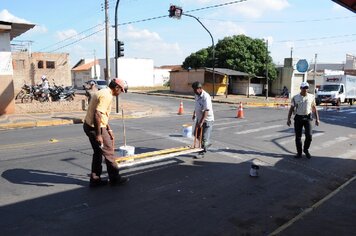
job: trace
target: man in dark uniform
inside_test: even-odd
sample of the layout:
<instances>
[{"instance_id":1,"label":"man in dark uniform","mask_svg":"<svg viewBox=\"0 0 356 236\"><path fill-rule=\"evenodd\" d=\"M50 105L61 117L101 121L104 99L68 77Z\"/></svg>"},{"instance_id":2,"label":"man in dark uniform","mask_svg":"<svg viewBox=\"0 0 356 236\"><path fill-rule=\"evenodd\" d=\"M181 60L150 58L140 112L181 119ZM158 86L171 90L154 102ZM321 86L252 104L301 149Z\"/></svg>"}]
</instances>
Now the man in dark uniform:
<instances>
[{"instance_id":1,"label":"man in dark uniform","mask_svg":"<svg viewBox=\"0 0 356 236\"><path fill-rule=\"evenodd\" d=\"M320 122L319 121L319 116L318 112L316 108L315 99L314 95L308 93L309 85L307 82L302 82L300 86L301 92L293 97L291 101L291 106L288 114L287 125L290 126L291 124L291 117L293 112L295 115L294 119L295 141L297 152L296 158L302 158L302 150L308 159L312 158L310 152L309 154L309 149L311 144L312 138L312 119L313 121L312 113L314 113L316 126L318 126ZM303 126L305 130L305 134L304 149L302 146L302 141L301 141Z\"/></svg>"}]
</instances>

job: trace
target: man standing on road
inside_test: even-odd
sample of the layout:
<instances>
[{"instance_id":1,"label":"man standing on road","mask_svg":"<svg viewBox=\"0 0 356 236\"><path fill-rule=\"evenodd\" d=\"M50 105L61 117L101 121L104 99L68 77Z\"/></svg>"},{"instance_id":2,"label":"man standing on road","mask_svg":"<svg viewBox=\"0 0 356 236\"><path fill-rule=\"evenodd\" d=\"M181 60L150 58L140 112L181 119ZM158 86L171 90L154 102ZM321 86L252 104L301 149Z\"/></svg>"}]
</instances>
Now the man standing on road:
<instances>
[{"instance_id":1,"label":"man standing on road","mask_svg":"<svg viewBox=\"0 0 356 236\"><path fill-rule=\"evenodd\" d=\"M207 92L203 90L200 82L196 81L192 85L193 90L195 94L195 108L192 119L195 120L195 129L199 131L195 133L199 136L195 138L199 138L200 133L200 129L202 129L202 135L201 139L203 151L199 152L195 158L199 159L204 157L204 155L207 151L209 146L211 146L210 139L211 133L213 126L214 121L214 117L212 105L212 101L210 96Z\"/></svg>"},{"instance_id":2,"label":"man standing on road","mask_svg":"<svg viewBox=\"0 0 356 236\"><path fill-rule=\"evenodd\" d=\"M84 131L88 137L94 152L92 160L90 182L90 186L93 187L99 186L107 184L107 181L101 180L102 168L102 157L104 156L107 168L109 179L111 185L120 185L126 183L129 179L119 175L119 171L116 163L114 159L114 149L113 144L114 136L108 122L109 120L109 115L111 111L113 96L117 96L122 92L124 92L124 82L120 79L113 79L110 83L108 88L102 89L93 95L89 104L83 127Z\"/></svg>"},{"instance_id":3,"label":"man standing on road","mask_svg":"<svg viewBox=\"0 0 356 236\"><path fill-rule=\"evenodd\" d=\"M291 101L291 106L288 115L287 125L290 126L291 124L291 117L293 112L295 114L294 119L295 141L297 152L296 158L302 158L302 149L308 159L310 159L311 155L309 152L309 148L311 144L312 138L312 119L313 121L312 112L313 112L315 116L315 123L317 127L319 124L319 115L316 107L314 95L308 93L309 85L307 82L302 82L300 86L301 92L293 97ZM302 148L302 141L301 139L303 126L305 131L305 135L304 148Z\"/></svg>"}]
</instances>

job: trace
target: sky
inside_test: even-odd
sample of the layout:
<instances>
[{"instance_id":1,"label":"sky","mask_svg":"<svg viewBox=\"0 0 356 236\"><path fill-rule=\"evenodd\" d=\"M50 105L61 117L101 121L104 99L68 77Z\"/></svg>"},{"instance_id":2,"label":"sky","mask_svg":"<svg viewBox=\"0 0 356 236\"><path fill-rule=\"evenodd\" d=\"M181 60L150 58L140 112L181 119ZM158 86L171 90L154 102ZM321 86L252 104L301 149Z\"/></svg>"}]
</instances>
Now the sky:
<instances>
[{"instance_id":1,"label":"sky","mask_svg":"<svg viewBox=\"0 0 356 236\"><path fill-rule=\"evenodd\" d=\"M118 39L124 42L125 57L132 58L145 58L154 59L154 66L169 65L179 65L192 53L212 45L212 40L208 33L195 18L182 15L181 19L168 18L168 8L172 4L182 7L184 13L197 17L212 35L215 44L227 36L243 34L252 38L268 40L268 46L270 54L276 64L283 64L284 58L292 56L301 59L305 59L310 63L314 62L315 54L317 63L343 63L346 59L346 54L356 55L356 14L336 4L330 0L170 0L119 0L118 15ZM0 20L6 21L36 24L34 28L14 39L11 44L19 45L30 43L32 52L38 52L69 53L71 66L75 64L82 58L105 58L105 21L104 0L63 0L59 1L37 0L0 0ZM115 8L116 0L109 0L109 50L110 56L114 56L115 22Z\"/></svg>"}]
</instances>

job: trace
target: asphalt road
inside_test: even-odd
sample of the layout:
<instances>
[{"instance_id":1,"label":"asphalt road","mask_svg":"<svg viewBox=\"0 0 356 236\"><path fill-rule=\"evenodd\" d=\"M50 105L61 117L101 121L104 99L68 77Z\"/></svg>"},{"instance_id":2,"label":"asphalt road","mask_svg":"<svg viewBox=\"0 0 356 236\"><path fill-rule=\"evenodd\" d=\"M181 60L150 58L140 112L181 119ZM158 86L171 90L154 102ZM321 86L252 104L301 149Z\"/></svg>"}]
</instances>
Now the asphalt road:
<instances>
[{"instance_id":1,"label":"asphalt road","mask_svg":"<svg viewBox=\"0 0 356 236\"><path fill-rule=\"evenodd\" d=\"M295 153L293 128L286 126L287 109L255 108L244 109L245 119L236 119L236 108L229 105L214 104L216 121L214 126L212 151L203 159L195 160L192 155L186 155L143 166L134 167L120 171L131 178L129 185L112 188L108 186L97 189L88 189L88 177L92 151L81 125L73 125L1 131L0 140L0 211L2 235L80 235L95 234L110 235L114 234L125 235L268 235L284 226L289 226L277 233L281 235L352 235L356 230L354 222L356 212L355 199L355 182L352 183L299 220L298 216L333 192L355 175L356 143L356 108L343 107L339 112L335 110L320 111L321 125L315 128L311 152L314 158L294 160ZM138 153L192 144L192 139L182 137L182 125L191 123L192 100L184 100L185 115L177 116L179 100L173 98L128 94L122 100L129 99L139 102L145 102L155 107L154 117L125 120L127 144L135 147ZM116 148L123 144L123 124L120 119L111 123L116 135ZM248 177L251 163L259 164L259 178Z\"/></svg>"}]
</instances>

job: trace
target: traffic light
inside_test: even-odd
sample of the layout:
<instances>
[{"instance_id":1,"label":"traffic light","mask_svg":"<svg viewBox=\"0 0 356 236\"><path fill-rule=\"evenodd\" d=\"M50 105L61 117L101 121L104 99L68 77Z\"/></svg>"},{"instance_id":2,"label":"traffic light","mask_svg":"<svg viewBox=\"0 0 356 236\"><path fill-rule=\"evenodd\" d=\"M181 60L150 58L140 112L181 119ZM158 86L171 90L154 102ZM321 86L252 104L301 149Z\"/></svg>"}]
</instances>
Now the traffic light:
<instances>
[{"instance_id":1,"label":"traffic light","mask_svg":"<svg viewBox=\"0 0 356 236\"><path fill-rule=\"evenodd\" d=\"M171 5L169 9L169 17L174 17L175 16L175 12L176 8L174 5Z\"/></svg>"},{"instance_id":2,"label":"traffic light","mask_svg":"<svg viewBox=\"0 0 356 236\"><path fill-rule=\"evenodd\" d=\"M182 8L174 5L171 5L169 9L169 17L178 18L178 20L181 16L183 12Z\"/></svg>"},{"instance_id":3,"label":"traffic light","mask_svg":"<svg viewBox=\"0 0 356 236\"><path fill-rule=\"evenodd\" d=\"M124 55L124 43L121 41L117 41L116 48L115 53L116 51L116 58L123 57Z\"/></svg>"}]
</instances>

